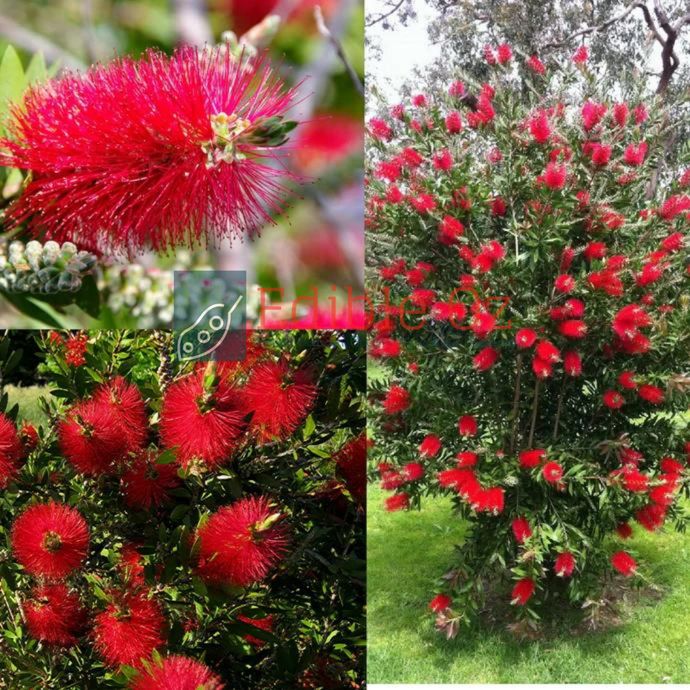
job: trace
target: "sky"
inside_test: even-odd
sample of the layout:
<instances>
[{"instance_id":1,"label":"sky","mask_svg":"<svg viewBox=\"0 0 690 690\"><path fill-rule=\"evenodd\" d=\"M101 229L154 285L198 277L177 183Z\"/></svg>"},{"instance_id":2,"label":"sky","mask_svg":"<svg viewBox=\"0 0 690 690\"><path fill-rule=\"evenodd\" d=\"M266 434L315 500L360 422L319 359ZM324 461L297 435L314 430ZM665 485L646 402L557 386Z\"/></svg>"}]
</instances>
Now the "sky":
<instances>
[{"instance_id":1,"label":"sky","mask_svg":"<svg viewBox=\"0 0 690 690\"><path fill-rule=\"evenodd\" d=\"M397 26L392 30L383 30L379 24L367 29L382 50L381 60L367 60L367 74L375 74L377 82L386 96L392 101L396 100L398 85L410 76L414 67L424 65L433 61L439 54L439 46L430 45L426 27L430 20L435 16L435 12L429 8L424 0L412 0L418 16L416 20L411 20L407 26ZM375 16L383 5L382 0L367 0L367 14Z\"/></svg>"}]
</instances>

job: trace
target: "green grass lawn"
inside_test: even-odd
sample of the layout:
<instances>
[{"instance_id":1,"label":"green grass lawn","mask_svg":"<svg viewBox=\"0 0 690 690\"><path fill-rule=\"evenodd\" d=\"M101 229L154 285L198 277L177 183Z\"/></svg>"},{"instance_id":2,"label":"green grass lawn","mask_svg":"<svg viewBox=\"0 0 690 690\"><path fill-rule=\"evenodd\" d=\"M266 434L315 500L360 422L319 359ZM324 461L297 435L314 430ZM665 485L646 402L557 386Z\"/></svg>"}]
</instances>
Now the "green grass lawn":
<instances>
[{"instance_id":1,"label":"green grass lawn","mask_svg":"<svg viewBox=\"0 0 690 690\"><path fill-rule=\"evenodd\" d=\"M39 405L39 398L49 394L49 388L45 386L22 386L8 385L4 387L9 397L9 401L8 410L15 404L19 404L19 421L27 421L33 424L40 424L46 422L46 418Z\"/></svg>"},{"instance_id":2,"label":"green grass lawn","mask_svg":"<svg viewBox=\"0 0 690 690\"><path fill-rule=\"evenodd\" d=\"M449 499L426 499L421 512L387 514L381 505L386 494L376 487L369 488L368 516L368 681L380 683L690 683L690 536L669 532L652 535L637 528L633 542L654 582L664 593L660 598L641 597L623 611L623 623L616 628L573 636L566 629L559 636L537 641L519 641L507 633L480 626L462 630L456 639L447 641L434 630L433 617L426 607L434 592L434 581L452 564L452 545L461 541L464 525L451 515Z\"/></svg>"}]
</instances>

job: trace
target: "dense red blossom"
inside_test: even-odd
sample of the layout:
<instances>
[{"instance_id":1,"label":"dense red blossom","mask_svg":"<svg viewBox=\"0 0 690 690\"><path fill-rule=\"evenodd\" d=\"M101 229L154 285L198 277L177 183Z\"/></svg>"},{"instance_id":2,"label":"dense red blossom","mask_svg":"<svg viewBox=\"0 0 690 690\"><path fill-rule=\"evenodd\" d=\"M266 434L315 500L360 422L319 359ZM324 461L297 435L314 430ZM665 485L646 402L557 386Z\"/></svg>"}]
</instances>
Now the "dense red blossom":
<instances>
[{"instance_id":1,"label":"dense red blossom","mask_svg":"<svg viewBox=\"0 0 690 690\"><path fill-rule=\"evenodd\" d=\"M400 386L392 385L384 399L383 406L387 414L396 414L406 410L410 407L411 397L409 391Z\"/></svg>"},{"instance_id":2,"label":"dense red blossom","mask_svg":"<svg viewBox=\"0 0 690 690\"><path fill-rule=\"evenodd\" d=\"M429 609L435 613L439 613L446 610L450 607L452 603L452 599L448 596L444 594L439 594L430 601L429 605Z\"/></svg>"},{"instance_id":3,"label":"dense red blossom","mask_svg":"<svg viewBox=\"0 0 690 690\"><path fill-rule=\"evenodd\" d=\"M620 573L627 577L634 575L637 569L637 564L634 558L624 551L618 551L611 556L611 565Z\"/></svg>"},{"instance_id":4,"label":"dense red blossom","mask_svg":"<svg viewBox=\"0 0 690 690\"><path fill-rule=\"evenodd\" d=\"M143 594L127 591L114 594L113 599L104 610L94 617L93 631L94 647L108 666L115 667L125 664L139 668L144 660L149 660L153 651L159 649L164 643L163 631L165 620L161 609L157 602Z\"/></svg>"},{"instance_id":5,"label":"dense red blossom","mask_svg":"<svg viewBox=\"0 0 690 690\"><path fill-rule=\"evenodd\" d=\"M86 612L81 605L79 598L75 593L71 593L64 584L51 584L37 587L33 590L30 600L24 602L23 609L29 634L34 638L46 644L60 646L70 646L74 644L86 625Z\"/></svg>"},{"instance_id":6,"label":"dense red blossom","mask_svg":"<svg viewBox=\"0 0 690 690\"><path fill-rule=\"evenodd\" d=\"M619 524L616 528L616 531L619 536L624 539L627 539L631 537L633 533L632 528L627 522Z\"/></svg>"},{"instance_id":7,"label":"dense red blossom","mask_svg":"<svg viewBox=\"0 0 690 690\"><path fill-rule=\"evenodd\" d=\"M456 457L458 461L457 465L459 469L460 468L467 468L472 467L476 465L478 460L478 455L471 451L462 451L457 453Z\"/></svg>"},{"instance_id":8,"label":"dense red blossom","mask_svg":"<svg viewBox=\"0 0 690 690\"><path fill-rule=\"evenodd\" d=\"M554 162L548 162L543 178L544 183L551 189L556 190L562 189L565 185L567 173L565 164L560 165Z\"/></svg>"},{"instance_id":9,"label":"dense red blossom","mask_svg":"<svg viewBox=\"0 0 690 690\"><path fill-rule=\"evenodd\" d=\"M86 522L77 510L66 505L52 501L48 503L31 505L16 519L12 527L11 539L13 551L16 558L29 574L56 581L66 576L81 565L86 557L89 546L89 530Z\"/></svg>"},{"instance_id":10,"label":"dense red blossom","mask_svg":"<svg viewBox=\"0 0 690 690\"><path fill-rule=\"evenodd\" d=\"M292 368L286 359L281 358L278 362L263 362L255 367L243 392L243 399L246 411L252 414L250 430L261 443L277 439L285 440L303 423L313 406L319 390L314 382L314 372L307 368Z\"/></svg>"},{"instance_id":11,"label":"dense red blossom","mask_svg":"<svg viewBox=\"0 0 690 690\"><path fill-rule=\"evenodd\" d=\"M536 588L536 583L530 578L523 578L516 583L511 594L511 603L515 605L526 605L529 600L533 595Z\"/></svg>"},{"instance_id":12,"label":"dense red blossom","mask_svg":"<svg viewBox=\"0 0 690 690\"><path fill-rule=\"evenodd\" d=\"M611 409L619 409L623 406L625 402L624 398L620 392L615 390L606 390L603 395L603 401L605 405Z\"/></svg>"},{"instance_id":13,"label":"dense red blossom","mask_svg":"<svg viewBox=\"0 0 690 690\"><path fill-rule=\"evenodd\" d=\"M230 460L246 427L244 419L246 412L243 395L235 385L223 377L218 377L210 384L205 380L204 371L200 370L184 377L171 385L166 392L161 411L160 432L163 445L167 448L175 450L179 462L185 467L197 459L213 469Z\"/></svg>"},{"instance_id":14,"label":"dense red blossom","mask_svg":"<svg viewBox=\"0 0 690 690\"><path fill-rule=\"evenodd\" d=\"M554 462L548 462L543 466L542 471L543 476L546 481L553 484L558 483L561 479L563 475L563 468L558 463Z\"/></svg>"},{"instance_id":15,"label":"dense red blossom","mask_svg":"<svg viewBox=\"0 0 690 690\"><path fill-rule=\"evenodd\" d=\"M131 461L121 477L121 490L124 496L125 503L132 508L147 510L160 507L170 500L169 490L179 486L180 480L177 473L178 467L174 464L161 464L157 462L159 456L158 452L145 451Z\"/></svg>"},{"instance_id":16,"label":"dense red blossom","mask_svg":"<svg viewBox=\"0 0 690 690\"><path fill-rule=\"evenodd\" d=\"M621 387L631 390L636 389L638 386L634 378L636 372L630 371L623 371L618 377L618 382Z\"/></svg>"},{"instance_id":17,"label":"dense red blossom","mask_svg":"<svg viewBox=\"0 0 690 690\"><path fill-rule=\"evenodd\" d=\"M431 458L436 456L441 449L442 446L441 441L436 435L427 435L419 446L419 455L423 458Z\"/></svg>"},{"instance_id":18,"label":"dense red blossom","mask_svg":"<svg viewBox=\"0 0 690 690\"><path fill-rule=\"evenodd\" d=\"M564 353L563 362L564 370L567 375L573 377L581 376L582 371L582 364L581 357L577 351L568 351Z\"/></svg>"},{"instance_id":19,"label":"dense red blossom","mask_svg":"<svg viewBox=\"0 0 690 690\"><path fill-rule=\"evenodd\" d=\"M281 181L287 174L281 165L284 137L281 123L292 103L294 91L286 87L264 57L237 60L230 50L200 50L187 46L168 56L151 49L138 61L126 56L92 68L85 74L72 73L29 90L21 107L14 109L3 148L9 151L3 164L33 172L30 183L9 212L14 223L29 221L33 230L59 241L74 240L85 246L137 251L150 246L159 250L209 238L209 232L251 236L284 207L285 187Z\"/></svg>"},{"instance_id":20,"label":"dense red blossom","mask_svg":"<svg viewBox=\"0 0 690 690\"><path fill-rule=\"evenodd\" d=\"M666 506L655 504L649 504L635 512L635 518L648 532L653 532L661 528L664 522L666 515Z\"/></svg>"},{"instance_id":21,"label":"dense red blossom","mask_svg":"<svg viewBox=\"0 0 690 690\"><path fill-rule=\"evenodd\" d=\"M19 471L19 460L22 453L22 444L14 424L4 413L0 412L0 489L5 488L9 483L15 479Z\"/></svg>"},{"instance_id":22,"label":"dense red blossom","mask_svg":"<svg viewBox=\"0 0 690 690\"><path fill-rule=\"evenodd\" d=\"M665 398L664 392L661 388L647 384L643 384L638 389L638 395L644 400L654 405L658 405L664 402Z\"/></svg>"},{"instance_id":23,"label":"dense red blossom","mask_svg":"<svg viewBox=\"0 0 690 690\"><path fill-rule=\"evenodd\" d=\"M338 451L332 456L336 464L336 471L345 481L346 487L357 503L363 503L366 495L366 476L367 442L366 432L361 434L349 441Z\"/></svg>"},{"instance_id":24,"label":"dense red blossom","mask_svg":"<svg viewBox=\"0 0 690 690\"><path fill-rule=\"evenodd\" d=\"M569 552L564 552L559 554L555 561L554 568L555 574L560 577L570 577L574 571L575 565L575 559L573 554Z\"/></svg>"},{"instance_id":25,"label":"dense red blossom","mask_svg":"<svg viewBox=\"0 0 690 690\"><path fill-rule=\"evenodd\" d=\"M476 418L471 415L463 415L458 422L458 431L461 436L466 437L474 437L477 433L478 427Z\"/></svg>"},{"instance_id":26,"label":"dense red blossom","mask_svg":"<svg viewBox=\"0 0 690 690\"><path fill-rule=\"evenodd\" d=\"M158 663L150 663L146 669L136 679L131 690L223 690L225 686L218 675L202 663L186 657L172 654Z\"/></svg>"},{"instance_id":27,"label":"dense red blossom","mask_svg":"<svg viewBox=\"0 0 690 690\"><path fill-rule=\"evenodd\" d=\"M199 542L199 559L198 572L204 580L216 584L228 584L239 587L246 587L265 579L271 570L283 559L288 547L288 530L282 510L265 497L245 497L229 506L222 507L208 519L206 523L196 531Z\"/></svg>"},{"instance_id":28,"label":"dense red blossom","mask_svg":"<svg viewBox=\"0 0 690 690\"><path fill-rule=\"evenodd\" d=\"M397 493L385 499L385 508L387 512L395 512L405 510L409 507L409 494L402 492L404 493Z\"/></svg>"},{"instance_id":29,"label":"dense red blossom","mask_svg":"<svg viewBox=\"0 0 690 690\"><path fill-rule=\"evenodd\" d=\"M358 155L362 148L364 139L362 122L355 117L334 113L318 115L300 127L294 137L294 148L290 159L300 173L310 176L322 175L332 165L339 165Z\"/></svg>"},{"instance_id":30,"label":"dense red blossom","mask_svg":"<svg viewBox=\"0 0 690 690\"><path fill-rule=\"evenodd\" d=\"M147 436L147 418L145 404L139 390L135 385L128 382L120 375L110 381L98 387L94 393L93 400L95 404L110 409L117 432L122 438L123 454L136 451L143 447Z\"/></svg>"},{"instance_id":31,"label":"dense red blossom","mask_svg":"<svg viewBox=\"0 0 690 690\"><path fill-rule=\"evenodd\" d=\"M522 349L531 347L535 342L537 338L537 333L532 329L524 328L517 331L515 338L517 346Z\"/></svg>"},{"instance_id":32,"label":"dense red blossom","mask_svg":"<svg viewBox=\"0 0 690 690\"><path fill-rule=\"evenodd\" d=\"M528 60L526 64L531 70L537 74L544 75L546 71L545 67L541 60L535 55L532 55Z\"/></svg>"},{"instance_id":33,"label":"dense red blossom","mask_svg":"<svg viewBox=\"0 0 690 690\"><path fill-rule=\"evenodd\" d=\"M566 320L558 325L558 332L565 337L573 339L580 339L585 337L588 329L586 323L581 320Z\"/></svg>"},{"instance_id":34,"label":"dense red blossom","mask_svg":"<svg viewBox=\"0 0 690 690\"><path fill-rule=\"evenodd\" d=\"M546 458L546 451L543 449L534 449L530 450L525 450L520 453L519 460L520 465L524 468L531 468L536 467L542 463Z\"/></svg>"},{"instance_id":35,"label":"dense red blossom","mask_svg":"<svg viewBox=\"0 0 690 690\"><path fill-rule=\"evenodd\" d=\"M519 517L514 519L511 526L515 539L519 544L523 544L526 540L532 536L532 530L528 520L523 517Z\"/></svg>"},{"instance_id":36,"label":"dense red blossom","mask_svg":"<svg viewBox=\"0 0 690 690\"><path fill-rule=\"evenodd\" d=\"M499 354L498 350L489 346L480 351L473 359L473 367L479 371L485 371L491 368L499 359Z\"/></svg>"},{"instance_id":37,"label":"dense red blossom","mask_svg":"<svg viewBox=\"0 0 690 690\"><path fill-rule=\"evenodd\" d=\"M401 475L406 482L410 482L417 481L424 476L424 470L423 466L419 463L413 463L406 463L401 469Z\"/></svg>"},{"instance_id":38,"label":"dense red blossom","mask_svg":"<svg viewBox=\"0 0 690 690\"><path fill-rule=\"evenodd\" d=\"M548 115L545 111L541 110L533 115L530 119L529 124L530 131L535 141L539 143L544 143L548 142L551 136L552 132L549 124Z\"/></svg>"}]
</instances>

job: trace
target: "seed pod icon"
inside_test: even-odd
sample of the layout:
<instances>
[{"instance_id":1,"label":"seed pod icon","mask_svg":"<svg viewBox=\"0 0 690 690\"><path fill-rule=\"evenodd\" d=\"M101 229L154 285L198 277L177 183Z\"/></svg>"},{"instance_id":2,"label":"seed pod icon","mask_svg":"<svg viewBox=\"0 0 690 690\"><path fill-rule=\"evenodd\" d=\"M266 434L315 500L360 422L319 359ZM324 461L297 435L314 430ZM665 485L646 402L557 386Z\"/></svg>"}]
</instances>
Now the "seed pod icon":
<instances>
[{"instance_id":1,"label":"seed pod icon","mask_svg":"<svg viewBox=\"0 0 690 690\"><path fill-rule=\"evenodd\" d=\"M227 306L221 302L208 307L202 312L193 325L184 330L180 335L177 342L177 356L180 361L191 361L205 357L217 349L225 339L230 329L232 314L244 297L240 294L231 309L226 312Z\"/></svg>"}]
</instances>

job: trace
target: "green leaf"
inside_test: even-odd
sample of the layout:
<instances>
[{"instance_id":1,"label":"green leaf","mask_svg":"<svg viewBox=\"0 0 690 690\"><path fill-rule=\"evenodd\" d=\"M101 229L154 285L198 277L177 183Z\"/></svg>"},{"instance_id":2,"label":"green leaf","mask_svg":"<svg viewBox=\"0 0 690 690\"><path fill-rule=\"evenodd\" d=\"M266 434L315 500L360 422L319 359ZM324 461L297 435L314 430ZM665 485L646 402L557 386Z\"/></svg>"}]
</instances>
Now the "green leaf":
<instances>
[{"instance_id":1,"label":"green leaf","mask_svg":"<svg viewBox=\"0 0 690 690\"><path fill-rule=\"evenodd\" d=\"M176 459L176 455L175 451L171 449L167 449L160 454L156 460L156 463L164 465L173 463ZM184 495L188 495L188 491L187 493Z\"/></svg>"},{"instance_id":2,"label":"green leaf","mask_svg":"<svg viewBox=\"0 0 690 690\"><path fill-rule=\"evenodd\" d=\"M6 49L0 64L0 116L3 116L9 109L10 103L16 101L21 97L26 85L26 80L20 58L14 48L10 45Z\"/></svg>"},{"instance_id":3,"label":"green leaf","mask_svg":"<svg viewBox=\"0 0 690 690\"><path fill-rule=\"evenodd\" d=\"M82 285L75 295L75 303L90 316L94 318L98 318L100 311L100 293L95 279L93 275L88 275L82 280Z\"/></svg>"},{"instance_id":4,"label":"green leaf","mask_svg":"<svg viewBox=\"0 0 690 690\"><path fill-rule=\"evenodd\" d=\"M30 298L23 296L5 293L0 293L3 297L19 311L29 317L46 325L59 329L64 329L65 325L56 317L37 304Z\"/></svg>"},{"instance_id":5,"label":"green leaf","mask_svg":"<svg viewBox=\"0 0 690 690\"><path fill-rule=\"evenodd\" d=\"M47 70L43 53L39 52L34 54L25 72L26 85L29 86L37 82L45 81L48 77Z\"/></svg>"},{"instance_id":6,"label":"green leaf","mask_svg":"<svg viewBox=\"0 0 690 690\"><path fill-rule=\"evenodd\" d=\"M306 419L303 431L303 437L306 441L312 434L316 428L316 424L314 420L312 415L309 415Z\"/></svg>"}]
</instances>

